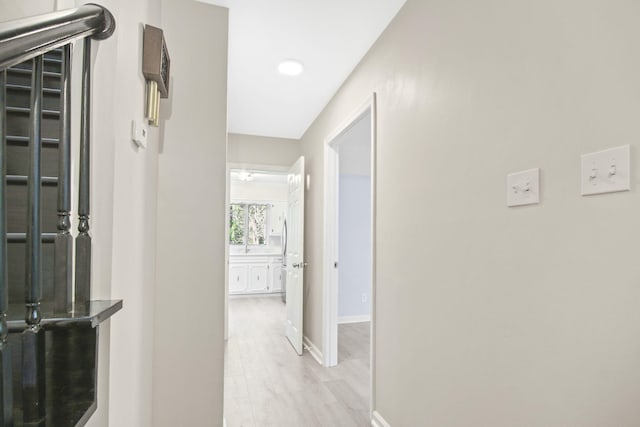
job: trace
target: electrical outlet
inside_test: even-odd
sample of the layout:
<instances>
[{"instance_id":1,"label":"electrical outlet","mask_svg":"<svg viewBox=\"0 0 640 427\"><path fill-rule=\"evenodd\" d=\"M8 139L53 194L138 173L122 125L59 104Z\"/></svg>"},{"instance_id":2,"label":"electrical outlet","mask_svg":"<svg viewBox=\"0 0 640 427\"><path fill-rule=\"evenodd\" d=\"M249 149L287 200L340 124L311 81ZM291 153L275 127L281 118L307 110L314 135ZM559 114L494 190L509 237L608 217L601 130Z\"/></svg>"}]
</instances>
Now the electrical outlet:
<instances>
[{"instance_id":1,"label":"electrical outlet","mask_svg":"<svg viewBox=\"0 0 640 427\"><path fill-rule=\"evenodd\" d=\"M363 293L361 297L362 303L366 303L367 301L367 294L365 293Z\"/></svg>"}]
</instances>

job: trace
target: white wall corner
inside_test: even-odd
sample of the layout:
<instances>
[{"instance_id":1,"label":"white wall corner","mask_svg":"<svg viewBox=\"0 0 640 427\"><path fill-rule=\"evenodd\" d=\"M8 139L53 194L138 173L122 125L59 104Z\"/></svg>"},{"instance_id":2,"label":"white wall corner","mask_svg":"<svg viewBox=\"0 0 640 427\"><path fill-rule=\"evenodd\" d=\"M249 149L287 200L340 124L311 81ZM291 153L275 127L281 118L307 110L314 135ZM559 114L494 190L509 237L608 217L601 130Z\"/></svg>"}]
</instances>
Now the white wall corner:
<instances>
[{"instance_id":1,"label":"white wall corner","mask_svg":"<svg viewBox=\"0 0 640 427\"><path fill-rule=\"evenodd\" d=\"M384 419L380 413L374 410L372 416L371 425L374 427L391 427L391 425Z\"/></svg>"},{"instance_id":2,"label":"white wall corner","mask_svg":"<svg viewBox=\"0 0 640 427\"><path fill-rule=\"evenodd\" d=\"M304 336L303 340L304 346L309 352L316 361L322 366L324 366L322 353L308 337Z\"/></svg>"}]
</instances>

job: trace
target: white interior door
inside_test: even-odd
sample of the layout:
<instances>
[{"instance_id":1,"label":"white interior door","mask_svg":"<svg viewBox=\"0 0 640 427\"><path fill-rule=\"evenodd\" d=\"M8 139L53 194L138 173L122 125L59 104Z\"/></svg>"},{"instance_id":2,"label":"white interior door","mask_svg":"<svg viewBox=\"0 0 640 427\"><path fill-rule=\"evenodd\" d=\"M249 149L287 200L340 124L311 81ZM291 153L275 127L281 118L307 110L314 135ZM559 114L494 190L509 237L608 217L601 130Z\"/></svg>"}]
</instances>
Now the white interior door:
<instances>
[{"instance_id":1,"label":"white interior door","mask_svg":"<svg viewBox=\"0 0 640 427\"><path fill-rule=\"evenodd\" d=\"M285 331L287 337L299 355L303 353L303 286L304 254L304 194L305 190L304 181L304 157L300 157L290 170L288 177L287 240L286 267L286 305L287 317Z\"/></svg>"}]
</instances>

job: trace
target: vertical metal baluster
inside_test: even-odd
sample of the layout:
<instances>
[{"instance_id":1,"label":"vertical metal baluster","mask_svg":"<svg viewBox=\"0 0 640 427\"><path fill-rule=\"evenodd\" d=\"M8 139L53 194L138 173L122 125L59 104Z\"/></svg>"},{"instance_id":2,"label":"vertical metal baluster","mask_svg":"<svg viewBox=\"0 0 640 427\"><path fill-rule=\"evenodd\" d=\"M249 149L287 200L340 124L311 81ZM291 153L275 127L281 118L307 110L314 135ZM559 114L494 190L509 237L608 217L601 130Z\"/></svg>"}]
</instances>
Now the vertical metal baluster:
<instances>
[{"instance_id":1,"label":"vertical metal baluster","mask_svg":"<svg viewBox=\"0 0 640 427\"><path fill-rule=\"evenodd\" d=\"M7 341L8 337L8 328L6 319L8 304L7 246L6 223L5 211L6 207L6 148L6 71L0 71L0 176L1 180L0 185L0 426L13 427L13 403L11 355L10 348Z\"/></svg>"},{"instance_id":2,"label":"vertical metal baluster","mask_svg":"<svg viewBox=\"0 0 640 427\"><path fill-rule=\"evenodd\" d=\"M85 303L90 300L91 288L90 284L91 272L91 237L89 233L90 193L90 129L91 107L91 41L88 37L84 42L84 48L82 78L82 103L80 152L79 167L79 195L78 210L79 220L78 229L79 233L76 239L76 266L75 289L75 303Z\"/></svg>"},{"instance_id":3,"label":"vertical metal baluster","mask_svg":"<svg viewBox=\"0 0 640 427\"><path fill-rule=\"evenodd\" d=\"M42 292L41 287L41 256L42 242L40 201L41 185L42 105L43 69L43 56L38 56L33 62L31 93L31 134L29 150L30 162L28 185L26 252L26 319L27 327L22 336L22 373L23 415L25 424L40 422L44 417L45 404L44 399L44 332L40 330L41 313L40 302Z\"/></svg>"},{"instance_id":4,"label":"vertical metal baluster","mask_svg":"<svg viewBox=\"0 0 640 427\"><path fill-rule=\"evenodd\" d=\"M58 178L58 198L57 205L58 223L57 227L58 233L55 238L54 273L54 295L56 312L65 312L70 309L72 298L72 253L73 239L70 233L71 187L71 59L72 47L70 43L63 48L62 58L61 111L61 130L59 142Z\"/></svg>"},{"instance_id":5,"label":"vertical metal baluster","mask_svg":"<svg viewBox=\"0 0 640 427\"><path fill-rule=\"evenodd\" d=\"M28 325L38 325L40 321L41 275L41 244L42 240L40 210L41 180L41 150L42 140L41 136L42 118L43 56L39 56L33 62L31 97L31 113L30 166L28 184L28 204L27 211L28 219L27 226L26 259L26 298L27 312L26 321Z\"/></svg>"}]
</instances>

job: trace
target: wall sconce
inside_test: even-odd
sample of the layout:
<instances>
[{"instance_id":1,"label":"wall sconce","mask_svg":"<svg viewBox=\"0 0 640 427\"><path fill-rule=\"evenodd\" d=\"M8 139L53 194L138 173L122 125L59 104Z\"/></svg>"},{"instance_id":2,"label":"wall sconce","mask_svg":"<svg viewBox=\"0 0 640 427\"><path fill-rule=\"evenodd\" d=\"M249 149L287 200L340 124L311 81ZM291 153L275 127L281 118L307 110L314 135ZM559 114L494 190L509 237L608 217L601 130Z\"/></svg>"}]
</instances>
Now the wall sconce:
<instances>
[{"instance_id":1,"label":"wall sconce","mask_svg":"<svg viewBox=\"0 0 640 427\"><path fill-rule=\"evenodd\" d=\"M150 125L158 127L159 123L159 114L160 98L168 98L169 81L170 71L170 59L162 29L149 25L145 25L143 36L143 55L142 70L146 80L146 106L145 113Z\"/></svg>"}]
</instances>

